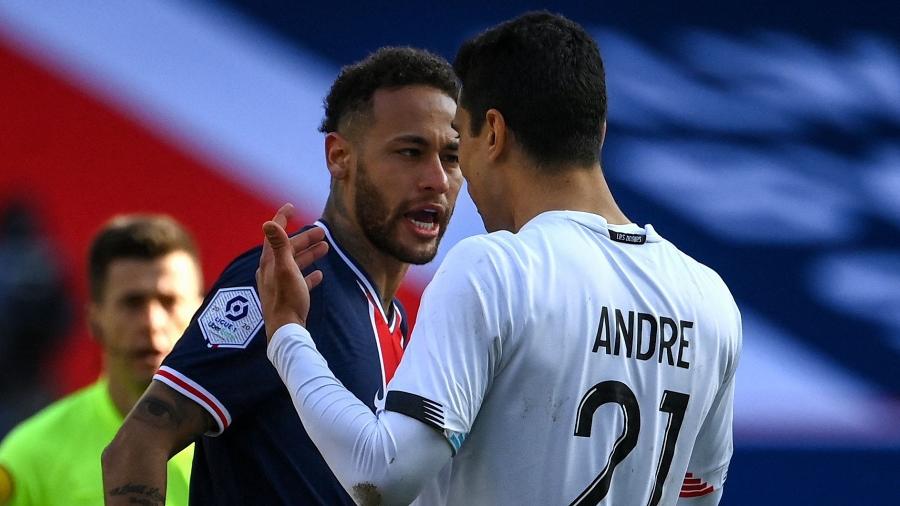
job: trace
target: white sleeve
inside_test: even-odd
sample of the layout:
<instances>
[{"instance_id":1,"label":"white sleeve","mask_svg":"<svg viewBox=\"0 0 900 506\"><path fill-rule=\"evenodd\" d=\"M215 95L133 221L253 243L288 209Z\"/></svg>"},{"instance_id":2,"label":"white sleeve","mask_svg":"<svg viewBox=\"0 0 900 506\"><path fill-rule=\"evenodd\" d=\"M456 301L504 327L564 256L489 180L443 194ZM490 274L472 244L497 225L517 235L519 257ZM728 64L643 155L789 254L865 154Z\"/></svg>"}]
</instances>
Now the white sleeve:
<instances>
[{"instance_id":1,"label":"white sleeve","mask_svg":"<svg viewBox=\"0 0 900 506\"><path fill-rule=\"evenodd\" d=\"M414 500L425 481L434 477L451 457L450 448L440 434L427 426L402 414L384 411L376 415L337 380L316 348L309 333L300 325L288 324L275 331L267 350L268 356L287 387L296 410L307 432L344 488L358 504L408 504Z\"/></svg>"},{"instance_id":2,"label":"white sleeve","mask_svg":"<svg viewBox=\"0 0 900 506\"><path fill-rule=\"evenodd\" d=\"M685 479L680 494L679 505L704 506L718 504L727 475L728 468L733 452L733 438L732 434L735 375L740 356L742 341L740 317L739 312L736 317L736 327L734 338L730 340L725 355L727 361L723 381L697 435Z\"/></svg>"},{"instance_id":3,"label":"white sleeve","mask_svg":"<svg viewBox=\"0 0 900 506\"><path fill-rule=\"evenodd\" d=\"M520 299L519 279L507 273L512 272L508 256L499 244L482 236L469 238L457 244L448 254L423 295L414 331L393 379L387 386L384 410L399 412L428 424L442 433L456 453L470 431L496 373L500 369L503 354L508 353L519 323L511 318Z\"/></svg>"}]
</instances>

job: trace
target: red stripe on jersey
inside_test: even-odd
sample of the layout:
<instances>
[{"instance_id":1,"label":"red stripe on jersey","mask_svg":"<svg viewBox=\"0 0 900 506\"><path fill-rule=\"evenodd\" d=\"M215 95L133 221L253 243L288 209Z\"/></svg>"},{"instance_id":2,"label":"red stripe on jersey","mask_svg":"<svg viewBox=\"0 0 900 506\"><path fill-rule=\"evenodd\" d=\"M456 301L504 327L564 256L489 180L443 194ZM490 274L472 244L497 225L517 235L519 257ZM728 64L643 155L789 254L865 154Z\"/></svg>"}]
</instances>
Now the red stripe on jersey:
<instances>
[{"instance_id":1,"label":"red stripe on jersey","mask_svg":"<svg viewBox=\"0 0 900 506\"><path fill-rule=\"evenodd\" d=\"M201 400L215 411L222 425L223 432L229 425L228 418L217 404L202 392L175 375L165 370L161 369L156 372L156 375L162 376L175 383Z\"/></svg>"},{"instance_id":2,"label":"red stripe on jersey","mask_svg":"<svg viewBox=\"0 0 900 506\"><path fill-rule=\"evenodd\" d=\"M373 324L376 331L384 375L385 384L389 383L398 367L404 351L404 345L401 327L401 315L398 310L394 309L394 324L392 329L388 322L382 317L370 295L366 293L368 299L370 304L374 310L369 313L373 315Z\"/></svg>"},{"instance_id":3,"label":"red stripe on jersey","mask_svg":"<svg viewBox=\"0 0 900 506\"><path fill-rule=\"evenodd\" d=\"M714 487L699 478L694 478L692 473L686 473L684 482L680 492L680 497L698 497L709 494L714 491Z\"/></svg>"},{"instance_id":4,"label":"red stripe on jersey","mask_svg":"<svg viewBox=\"0 0 900 506\"><path fill-rule=\"evenodd\" d=\"M679 495L686 498L697 497L703 496L713 492L714 488L709 484L707 487L701 490L695 491L686 491L682 490Z\"/></svg>"}]
</instances>

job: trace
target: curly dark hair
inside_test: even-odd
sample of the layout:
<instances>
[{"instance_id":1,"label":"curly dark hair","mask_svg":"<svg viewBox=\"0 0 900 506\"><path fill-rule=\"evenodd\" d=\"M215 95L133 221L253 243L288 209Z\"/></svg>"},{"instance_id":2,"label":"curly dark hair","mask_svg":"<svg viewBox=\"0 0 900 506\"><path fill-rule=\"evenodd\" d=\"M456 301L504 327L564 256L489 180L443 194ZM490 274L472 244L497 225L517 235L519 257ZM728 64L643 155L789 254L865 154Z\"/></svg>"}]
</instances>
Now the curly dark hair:
<instances>
[{"instance_id":1,"label":"curly dark hair","mask_svg":"<svg viewBox=\"0 0 900 506\"><path fill-rule=\"evenodd\" d=\"M463 86L459 104L471 114L470 127L474 135L478 135L484 123L486 111L492 108L501 112L509 128L525 151L538 165L550 167L570 163L587 166L599 162L602 125L606 118L606 90L604 68L597 44L580 25L562 16L542 11L527 13L490 29L464 43L454 60L454 68Z\"/></svg>"},{"instance_id":2,"label":"curly dark hair","mask_svg":"<svg viewBox=\"0 0 900 506\"><path fill-rule=\"evenodd\" d=\"M323 133L335 132L344 126L349 117L367 113L371 108L371 99L376 90L387 88L395 88L412 85L424 85L433 87L443 92L456 101L459 91L458 82L449 63L443 58L425 50L408 47L383 47L359 62L343 67L324 101L325 116L319 129Z\"/></svg>"}]
</instances>

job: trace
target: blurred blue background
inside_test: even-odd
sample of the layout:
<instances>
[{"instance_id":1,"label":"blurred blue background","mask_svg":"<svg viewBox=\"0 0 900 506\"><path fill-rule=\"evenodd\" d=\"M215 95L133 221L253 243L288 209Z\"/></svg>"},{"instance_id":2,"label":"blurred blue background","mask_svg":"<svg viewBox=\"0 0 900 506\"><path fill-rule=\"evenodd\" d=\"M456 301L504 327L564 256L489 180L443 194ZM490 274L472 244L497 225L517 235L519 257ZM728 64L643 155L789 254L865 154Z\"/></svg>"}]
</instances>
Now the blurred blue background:
<instances>
[{"instance_id":1,"label":"blurred blue background","mask_svg":"<svg viewBox=\"0 0 900 506\"><path fill-rule=\"evenodd\" d=\"M212 167L211 171L271 203L290 198L315 217L328 190L316 126L321 117L321 101L339 66L359 59L380 46L394 44L425 47L452 59L460 42L487 27L530 9L547 8L581 22L597 39L606 64L610 115L602 164L621 205L632 220L650 224L686 252L717 270L731 287L745 318L745 341L736 401L735 452L723 501L727 505L793 504L846 505L900 504L900 290L900 4L894 2L789 1L657 3L561 2L344 3L232 0L220 2L131 2L115 6L94 1L72 4L14 1L0 5L0 42L38 63ZM469 202L462 202L445 245L483 229ZM413 292L429 279L433 266L414 273Z\"/></svg>"}]
</instances>

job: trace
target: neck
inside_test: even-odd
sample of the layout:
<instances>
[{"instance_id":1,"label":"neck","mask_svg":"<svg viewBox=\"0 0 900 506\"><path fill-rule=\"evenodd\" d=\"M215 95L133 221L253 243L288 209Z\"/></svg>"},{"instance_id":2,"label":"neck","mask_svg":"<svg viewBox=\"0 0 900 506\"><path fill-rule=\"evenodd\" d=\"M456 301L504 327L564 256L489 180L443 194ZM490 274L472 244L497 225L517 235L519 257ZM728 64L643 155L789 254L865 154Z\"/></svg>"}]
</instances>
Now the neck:
<instances>
[{"instance_id":1,"label":"neck","mask_svg":"<svg viewBox=\"0 0 900 506\"><path fill-rule=\"evenodd\" d=\"M120 377L108 367L104 367L104 374L107 379L107 389L111 399L117 410L123 417L127 415L143 393L146 388L136 388L128 381Z\"/></svg>"},{"instance_id":2,"label":"neck","mask_svg":"<svg viewBox=\"0 0 900 506\"><path fill-rule=\"evenodd\" d=\"M600 164L589 167L565 167L552 172L524 165L512 169L519 172L511 178L512 194L512 221L515 232L536 216L546 211L561 210L579 211L600 215L611 224L626 224L630 222L618 206L603 175Z\"/></svg>"},{"instance_id":3,"label":"neck","mask_svg":"<svg viewBox=\"0 0 900 506\"><path fill-rule=\"evenodd\" d=\"M323 218L328 222L330 232L335 240L345 252L353 258L365 272L374 284L382 306L386 312L390 310L392 301L410 265L378 249L368 240L356 221L351 219L329 202L323 214Z\"/></svg>"}]
</instances>

